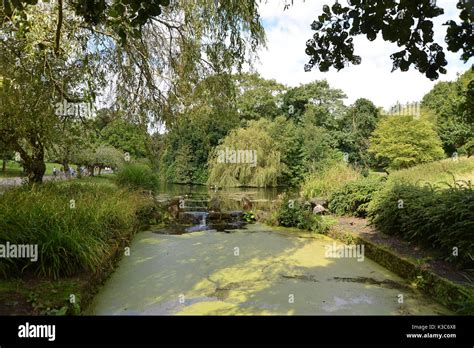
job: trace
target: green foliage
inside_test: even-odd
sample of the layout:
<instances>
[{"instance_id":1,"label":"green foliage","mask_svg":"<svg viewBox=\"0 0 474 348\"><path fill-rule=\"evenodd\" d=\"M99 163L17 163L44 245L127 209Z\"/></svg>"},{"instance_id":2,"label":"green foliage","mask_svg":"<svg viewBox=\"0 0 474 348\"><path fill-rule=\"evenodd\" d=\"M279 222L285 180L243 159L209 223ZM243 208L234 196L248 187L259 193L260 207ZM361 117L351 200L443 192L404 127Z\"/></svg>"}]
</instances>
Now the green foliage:
<instances>
[{"instance_id":1,"label":"green foliage","mask_svg":"<svg viewBox=\"0 0 474 348\"><path fill-rule=\"evenodd\" d=\"M305 118L311 118L316 126L323 126L329 129L336 126L336 118L341 117L344 109L343 100L346 96L342 90L331 88L329 84L326 80L320 80L292 88L283 97L283 103L282 108L288 117L297 123L301 122L305 113L310 114Z\"/></svg>"},{"instance_id":2,"label":"green foliage","mask_svg":"<svg viewBox=\"0 0 474 348\"><path fill-rule=\"evenodd\" d=\"M101 145L96 148L87 148L79 150L76 155L71 158L73 162L79 165L84 165L88 167L92 172L95 166L101 169L108 167L112 168L116 170L122 166L124 162L124 153L115 148L111 146Z\"/></svg>"},{"instance_id":3,"label":"green foliage","mask_svg":"<svg viewBox=\"0 0 474 348\"><path fill-rule=\"evenodd\" d=\"M466 298L461 300L462 301L456 301L456 305L459 307L457 311L458 315L473 315L474 311L474 292L467 290L462 291L465 293Z\"/></svg>"},{"instance_id":4,"label":"green foliage","mask_svg":"<svg viewBox=\"0 0 474 348\"><path fill-rule=\"evenodd\" d=\"M326 163L343 156L335 150L335 142L328 131L322 127L318 127L306 120L299 124L282 116L278 116L274 120L262 119L248 122L247 127L235 130L228 137L224 138L220 146L215 149L214 156L221 149L246 149L250 143L255 144L254 149L257 149L257 165L253 170L249 167L250 172L259 172L260 177L267 175L263 185L279 185L296 186L300 184L306 172L324 167ZM237 183L236 178L243 173L243 167L238 165L230 166L221 165L217 166L209 162L210 174L213 178L223 177L219 182L223 185L255 185L257 181L250 184L248 180ZM271 172L270 161L278 170L276 181L267 181L276 177L267 174ZM264 165L268 171L264 172L263 169L259 169L260 164ZM225 183L223 173L230 180ZM278 166L278 155L280 164ZM215 161L215 157L210 157Z\"/></svg>"},{"instance_id":5,"label":"green foliage","mask_svg":"<svg viewBox=\"0 0 474 348\"><path fill-rule=\"evenodd\" d=\"M340 188L345 184L351 181L358 180L361 176L361 174L349 165L341 161L338 161L319 171L308 174L301 188L301 193L304 197L311 198L315 197L319 198L328 199L331 195L334 192Z\"/></svg>"},{"instance_id":6,"label":"green foliage","mask_svg":"<svg viewBox=\"0 0 474 348\"><path fill-rule=\"evenodd\" d=\"M181 106L187 107L187 113L193 113L194 107L209 117L193 121L192 126L211 124L210 129L199 129L206 137L202 144L189 141L193 153L202 150L193 169L201 181L206 179L200 167L206 163L209 151L228 130L228 124L239 120L223 112L222 104L235 105L235 97L225 88L232 79L230 73L236 67L238 72L243 64L265 40L265 34L258 15L258 5L254 2L217 3L212 0L170 3L166 0L143 1L135 0L51 2L36 7L37 1L3 1L4 11L0 11L2 46L0 58L1 86L0 138L5 139L20 152L32 182L41 182L44 171L44 151L59 145L77 143L60 139L68 135L61 121L70 117L57 117L52 107L55 102L92 103L98 95L107 89L110 111L126 110L127 115L118 115L121 120L128 120L103 131L106 143L131 153L133 157L143 155L142 139L135 138L135 130L122 126L126 123L139 125L143 135L152 121L166 122L166 129L170 130ZM212 74L223 78L208 84L214 87L202 95L202 82ZM195 91L201 94L199 98L189 98ZM177 149L172 147L169 152L172 159ZM158 18L164 5L167 14ZM144 28L151 35L141 35Z\"/></svg>"},{"instance_id":7,"label":"green foliage","mask_svg":"<svg viewBox=\"0 0 474 348\"><path fill-rule=\"evenodd\" d=\"M199 168L193 167L189 165L194 162L190 146L184 143L175 153L175 158L173 164L168 168L169 172L167 176L174 175L174 179L173 182L177 183L186 184L190 184L195 180L199 183L198 175L194 175L198 172Z\"/></svg>"},{"instance_id":8,"label":"green foliage","mask_svg":"<svg viewBox=\"0 0 474 348\"><path fill-rule=\"evenodd\" d=\"M116 0L109 2L102 0L85 0L78 2L73 2L71 5L77 15L82 17L86 23L92 26L101 25L106 25L114 29L125 45L127 35L137 36L141 34L141 27L150 20L161 14L162 8L169 5L170 1L166 0L142 1L144 0ZM4 0L4 13L7 19L11 17L13 13L25 15L24 10L29 6L38 4L38 0L18 0L16 1Z\"/></svg>"},{"instance_id":9,"label":"green foliage","mask_svg":"<svg viewBox=\"0 0 474 348\"><path fill-rule=\"evenodd\" d=\"M451 181L454 175L456 180L470 180L474 182L474 158L459 157L457 160L451 158L429 163L420 164L410 168L392 171L388 177L387 185L400 179L411 184L436 183Z\"/></svg>"},{"instance_id":10,"label":"green foliage","mask_svg":"<svg viewBox=\"0 0 474 348\"><path fill-rule=\"evenodd\" d=\"M200 81L194 89L185 96L184 100L175 100L182 105L182 110L175 110L173 122L168 125L169 131L163 137L162 150L158 153L160 157L160 170L168 182L191 183L189 182L204 184L207 179L207 162L210 154L214 147L218 145L220 140L226 136L230 130L239 125L239 117L235 105L235 86L229 74L217 74Z\"/></svg>"},{"instance_id":11,"label":"green foliage","mask_svg":"<svg viewBox=\"0 0 474 348\"><path fill-rule=\"evenodd\" d=\"M119 186L126 187L134 189L145 189L154 190L159 184L158 176L154 173L150 167L144 164L127 164L118 172L116 177L116 181Z\"/></svg>"},{"instance_id":12,"label":"green foliage","mask_svg":"<svg viewBox=\"0 0 474 348\"><path fill-rule=\"evenodd\" d=\"M459 181L449 185L427 185L422 186L398 180L390 185L386 185L375 197L369 205L369 215L373 224L383 233L401 236L406 239L428 246L440 251L442 257L463 267L473 268L474 260L474 236L472 232L474 228L474 191L470 182L463 182ZM453 247L458 249L458 256L455 255Z\"/></svg>"},{"instance_id":13,"label":"green foliage","mask_svg":"<svg viewBox=\"0 0 474 348\"><path fill-rule=\"evenodd\" d=\"M14 156L14 153L4 141L0 140L0 161L1 159L4 163L8 160L12 160Z\"/></svg>"},{"instance_id":14,"label":"green foliage","mask_svg":"<svg viewBox=\"0 0 474 348\"><path fill-rule=\"evenodd\" d=\"M434 113L436 118L435 122L437 132L442 142L445 152L450 155L459 149L463 151L462 147L470 141L474 136L474 71L471 67L454 82L440 82L435 85L432 90L423 97L422 103L422 107L427 109Z\"/></svg>"},{"instance_id":15,"label":"green foliage","mask_svg":"<svg viewBox=\"0 0 474 348\"><path fill-rule=\"evenodd\" d=\"M274 141L277 149L280 154L280 160L284 165L281 176L278 180L278 184L292 186L299 185L300 182L305 169L304 166L304 160L305 156L303 146L305 140L301 135L301 129L291 120L283 116L277 116L273 122L265 120L260 120L257 125L262 129L258 131L267 133Z\"/></svg>"},{"instance_id":16,"label":"green foliage","mask_svg":"<svg viewBox=\"0 0 474 348\"><path fill-rule=\"evenodd\" d=\"M332 194L329 200L328 207L330 211L338 215L344 215L360 217L365 217L367 214L368 205L372 200L374 196L383 186L383 181L377 178L375 179L364 178L356 181L349 182L334 192Z\"/></svg>"},{"instance_id":17,"label":"green foliage","mask_svg":"<svg viewBox=\"0 0 474 348\"><path fill-rule=\"evenodd\" d=\"M288 227L294 227L318 233L326 233L334 221L327 217L313 214L312 211L310 202L304 202L298 199L289 199L288 194L284 194L277 208L273 213L277 225Z\"/></svg>"},{"instance_id":18,"label":"green foliage","mask_svg":"<svg viewBox=\"0 0 474 348\"><path fill-rule=\"evenodd\" d=\"M147 157L147 151L146 147L149 140L149 136L146 130L141 127L140 126L124 120L119 119L110 123L101 130L101 141L120 150L124 153L128 152L133 159Z\"/></svg>"},{"instance_id":19,"label":"green foliage","mask_svg":"<svg viewBox=\"0 0 474 348\"><path fill-rule=\"evenodd\" d=\"M150 200L136 193L110 186L105 186L66 182L58 184L52 183L20 187L6 191L0 198L0 244L34 244L38 245L38 262L32 262L28 259L0 259L0 273L9 274L26 270L34 272L39 275L56 278L63 275L73 275L85 270L93 272L97 271L108 258L111 251L119 245L121 239L130 234L139 223L136 216L142 208L152 203ZM70 200L74 198L75 208L71 209Z\"/></svg>"},{"instance_id":20,"label":"green foliage","mask_svg":"<svg viewBox=\"0 0 474 348\"><path fill-rule=\"evenodd\" d=\"M285 86L273 80L264 79L257 74L252 74L246 73L244 74L240 74L235 77L236 81L237 95L236 100L241 120L256 120L262 117L264 118L273 119L281 113L278 103L286 89Z\"/></svg>"},{"instance_id":21,"label":"green foliage","mask_svg":"<svg viewBox=\"0 0 474 348\"><path fill-rule=\"evenodd\" d=\"M252 73L233 76L234 82L228 82L225 75L216 75L201 81L185 100L176 101L183 104L182 110L174 113L178 116L170 125L168 133L161 137L155 137L154 144L160 157L160 171L167 181L183 183L208 183L226 186L260 186L279 185L296 186L300 184L306 172L323 167L324 163L342 155L335 150L337 142L328 128L337 129L337 120L343 114L344 108L342 101L345 96L340 90L332 89L326 81L318 81L298 87L283 95L283 86ZM254 139L259 139L255 148L265 148L264 152L258 154L259 161L265 161L264 168L250 168L236 165L227 167L211 163L216 160L216 152L224 148L245 150ZM235 131L245 135L245 141L238 141L235 136L228 133L239 125L239 117L243 128ZM278 113L289 110L292 105L294 113L286 117ZM267 145L263 145L268 137L272 145L269 153ZM246 176L258 173L251 183ZM280 156L280 167L276 162L276 153ZM280 111L279 102L283 103Z\"/></svg>"},{"instance_id":22,"label":"green foliage","mask_svg":"<svg viewBox=\"0 0 474 348\"><path fill-rule=\"evenodd\" d=\"M299 174L298 179L302 178L307 173L321 170L328 166L328 164L338 160L343 156L337 148L337 141L335 140L332 132L321 126L317 126L306 118L307 114L305 114L304 120L297 130L297 134L301 141L300 149L302 157L301 158L301 165L302 169ZM300 180L295 184L300 184L301 180Z\"/></svg>"},{"instance_id":23,"label":"green foliage","mask_svg":"<svg viewBox=\"0 0 474 348\"><path fill-rule=\"evenodd\" d=\"M92 101L91 90L102 87L103 70L99 66L99 58L85 49L89 34L85 31L77 30L79 19L71 15L63 24L58 37L69 35L70 40L61 47L60 54L68 59L59 58L59 51L51 49L55 44L57 25L47 13L55 10L56 4L47 4L43 6L29 6L22 15L17 14L1 22L0 35L4 38L0 56L0 69L3 81L0 91L0 138L9 144L10 148L20 153L29 181L37 183L41 183L45 168L44 163L47 149L53 153L56 161L67 162L81 131L77 125L86 122L83 113L76 112L72 115L57 107L67 101L70 106L79 106L75 103L88 103ZM12 65L14 59L18 64Z\"/></svg>"},{"instance_id":24,"label":"green foliage","mask_svg":"<svg viewBox=\"0 0 474 348\"><path fill-rule=\"evenodd\" d=\"M280 153L280 159L284 166L281 178L279 178L278 183L283 185L292 186L299 186L306 172L325 166L323 163L338 156L335 147L335 143L330 134L326 129L316 126L308 120L304 119L302 123L298 124L282 116L278 116L274 121L261 120L257 123L262 132L267 132L276 143L277 148Z\"/></svg>"},{"instance_id":25,"label":"green foliage","mask_svg":"<svg viewBox=\"0 0 474 348\"><path fill-rule=\"evenodd\" d=\"M439 138L428 121L415 119L411 116L388 116L380 121L372 135L370 142L369 152L373 153L380 166L395 169L406 168L421 163L430 162L442 158L444 153L441 147L441 142Z\"/></svg>"},{"instance_id":26,"label":"green foliage","mask_svg":"<svg viewBox=\"0 0 474 348\"><path fill-rule=\"evenodd\" d=\"M462 155L466 155L469 157L473 156L474 154L474 137L468 141L461 147L459 149L459 154Z\"/></svg>"},{"instance_id":27,"label":"green foliage","mask_svg":"<svg viewBox=\"0 0 474 348\"><path fill-rule=\"evenodd\" d=\"M245 211L243 215L243 220L248 223L252 223L256 221L256 217L253 211Z\"/></svg>"},{"instance_id":28,"label":"green foliage","mask_svg":"<svg viewBox=\"0 0 474 348\"><path fill-rule=\"evenodd\" d=\"M369 138L375 129L380 117L379 109L369 100L361 98L359 99L349 108L340 121L340 131L335 133L338 140L340 150L348 154L348 159L350 162L361 166L368 167L371 159L367 151L369 147Z\"/></svg>"},{"instance_id":29,"label":"green foliage","mask_svg":"<svg viewBox=\"0 0 474 348\"><path fill-rule=\"evenodd\" d=\"M117 149L111 146L99 146L94 153L94 165L100 168L110 167L116 169L121 166L124 160L124 154Z\"/></svg>"},{"instance_id":30,"label":"green foliage","mask_svg":"<svg viewBox=\"0 0 474 348\"><path fill-rule=\"evenodd\" d=\"M398 44L403 50L394 53L390 56L393 61L393 70L407 71L412 64L421 73L432 80L438 79L440 73L445 74L447 62L442 46L434 42L433 19L443 14L444 10L431 0L413 1L381 1L375 2L355 0L350 0L347 5L336 2L331 6L324 5L322 14L312 24L310 28L316 32L306 44L306 54L311 57L309 62L305 66L306 72L317 66L321 72L328 71L331 66L340 70L350 63L357 65L361 63L361 57L354 54L353 36L364 35L371 41L375 40L378 34L382 35L383 40ZM459 0L457 4L460 14L460 25L451 19L445 24L449 25L445 40L448 44L448 50L455 52L462 50L462 59L466 62L473 56L474 36L471 28L470 1Z\"/></svg>"},{"instance_id":31,"label":"green foliage","mask_svg":"<svg viewBox=\"0 0 474 348\"><path fill-rule=\"evenodd\" d=\"M303 229L310 229L312 222L312 213L310 204L304 205L300 201L296 200L290 200L285 196L281 205L277 213L277 220L279 225L287 227L297 227Z\"/></svg>"},{"instance_id":32,"label":"green foliage","mask_svg":"<svg viewBox=\"0 0 474 348\"><path fill-rule=\"evenodd\" d=\"M259 121L250 121L247 128L241 128L233 130L212 153L208 162L209 170L209 175L208 184L220 186L246 186L259 187L276 186L278 179L282 174L284 166L280 161L280 154L278 150L277 145L270 135L262 129L261 125L265 120ZM246 151L246 155L234 158L230 157L233 151L239 153L239 151Z\"/></svg>"}]
</instances>

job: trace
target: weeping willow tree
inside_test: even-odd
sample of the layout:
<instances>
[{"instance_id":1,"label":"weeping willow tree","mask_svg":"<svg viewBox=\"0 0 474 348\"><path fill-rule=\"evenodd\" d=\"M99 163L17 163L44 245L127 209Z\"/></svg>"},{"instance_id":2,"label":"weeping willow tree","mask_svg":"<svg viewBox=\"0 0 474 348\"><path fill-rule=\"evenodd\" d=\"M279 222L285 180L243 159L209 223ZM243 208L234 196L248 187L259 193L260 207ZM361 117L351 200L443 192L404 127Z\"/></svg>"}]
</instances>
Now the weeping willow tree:
<instances>
[{"instance_id":1,"label":"weeping willow tree","mask_svg":"<svg viewBox=\"0 0 474 348\"><path fill-rule=\"evenodd\" d=\"M277 145L270 135L259 126L257 121L251 121L247 128L240 128L232 130L227 137L224 138L222 143L211 152L208 163L209 171L209 175L208 184L211 185L236 187L241 186L258 187L277 186L278 178L282 176L285 166L280 160L280 153L277 149Z\"/></svg>"},{"instance_id":2,"label":"weeping willow tree","mask_svg":"<svg viewBox=\"0 0 474 348\"><path fill-rule=\"evenodd\" d=\"M209 0L170 1L169 6L163 7L160 15L151 19L141 27L140 36L127 35L127 40L121 44L117 45L119 39L113 31L107 28L90 28L92 35L106 57L112 81L111 85L114 107L126 110L129 116L137 118L141 122L158 122L168 124L173 122L187 105L188 96L209 76L217 74L230 77L232 71L241 69L244 64L253 62L257 47L265 44L265 32L258 13L258 5L257 1Z\"/></svg>"},{"instance_id":3,"label":"weeping willow tree","mask_svg":"<svg viewBox=\"0 0 474 348\"><path fill-rule=\"evenodd\" d=\"M44 152L54 146L66 132L51 132L62 128L66 120L54 114L54 103L65 100L70 103L84 103L105 105L114 111L122 111L126 119L147 127L150 122L166 122L176 117L176 110L181 110L183 97L193 91L198 83L207 76L217 73L225 75L252 59L252 52L266 40L258 13L258 5L255 1L213 0L196 0L180 1L100 0L12 1L6 0L0 3L0 75L9 83L1 83L0 132L2 140L7 139L10 147L20 153L32 182L41 182L45 171Z\"/></svg>"}]
</instances>

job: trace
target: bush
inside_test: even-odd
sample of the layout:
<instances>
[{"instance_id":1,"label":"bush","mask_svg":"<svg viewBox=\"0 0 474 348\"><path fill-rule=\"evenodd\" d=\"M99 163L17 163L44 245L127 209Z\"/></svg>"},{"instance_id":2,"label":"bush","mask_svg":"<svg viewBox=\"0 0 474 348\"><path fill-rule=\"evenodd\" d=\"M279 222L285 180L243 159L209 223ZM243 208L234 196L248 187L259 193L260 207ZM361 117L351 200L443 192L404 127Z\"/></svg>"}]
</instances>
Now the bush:
<instances>
[{"instance_id":1,"label":"bush","mask_svg":"<svg viewBox=\"0 0 474 348\"><path fill-rule=\"evenodd\" d=\"M362 177L360 173L344 162L338 162L325 169L311 174L307 177L301 188L301 192L304 197L309 198L318 197L316 198L328 199L332 193L348 182L356 180Z\"/></svg>"},{"instance_id":2,"label":"bush","mask_svg":"<svg viewBox=\"0 0 474 348\"><path fill-rule=\"evenodd\" d=\"M327 217L319 215L315 215L312 213L311 204L308 202L303 202L299 200L295 200L289 199L285 193L279 205L275 211L273 221L278 225L286 227L294 227L319 233L326 233L333 222Z\"/></svg>"},{"instance_id":3,"label":"bush","mask_svg":"<svg viewBox=\"0 0 474 348\"><path fill-rule=\"evenodd\" d=\"M132 188L133 189L147 189L152 190L156 189L159 184L158 176L155 174L149 166L142 164L128 164L121 169L118 173L116 179L119 186Z\"/></svg>"},{"instance_id":4,"label":"bush","mask_svg":"<svg viewBox=\"0 0 474 348\"><path fill-rule=\"evenodd\" d=\"M473 137L461 147L460 147L458 151L460 155L466 155L469 157L473 156L474 154L474 137Z\"/></svg>"},{"instance_id":5,"label":"bush","mask_svg":"<svg viewBox=\"0 0 474 348\"><path fill-rule=\"evenodd\" d=\"M379 178L365 178L360 180L354 181L347 183L342 187L335 191L331 196L328 205L330 211L338 215L346 215L360 217L366 217L368 205L373 198L375 193L383 187L383 181Z\"/></svg>"},{"instance_id":6,"label":"bush","mask_svg":"<svg viewBox=\"0 0 474 348\"><path fill-rule=\"evenodd\" d=\"M140 194L110 186L66 182L62 183L50 183L38 186L22 187L9 190L0 198L0 244L38 244L38 262L32 262L28 259L0 259L0 272L5 275L25 269L33 271L39 275L57 278L62 275L71 275L85 270L96 272L110 255L111 251L118 246L123 238L130 235L140 222L137 217L140 211L146 206L152 204L152 199L147 200ZM74 208L71 208L71 200L74 200Z\"/></svg>"},{"instance_id":7,"label":"bush","mask_svg":"<svg viewBox=\"0 0 474 348\"><path fill-rule=\"evenodd\" d=\"M474 203L474 193L471 183L458 181L451 185L444 186L427 184L423 186L396 180L392 185L386 185L375 197L369 205L369 216L374 225L382 232L394 235L400 235L405 239L429 246L438 250L445 255L445 259L461 266L472 267L474 258ZM453 255L454 247L458 248L458 256Z\"/></svg>"}]
</instances>

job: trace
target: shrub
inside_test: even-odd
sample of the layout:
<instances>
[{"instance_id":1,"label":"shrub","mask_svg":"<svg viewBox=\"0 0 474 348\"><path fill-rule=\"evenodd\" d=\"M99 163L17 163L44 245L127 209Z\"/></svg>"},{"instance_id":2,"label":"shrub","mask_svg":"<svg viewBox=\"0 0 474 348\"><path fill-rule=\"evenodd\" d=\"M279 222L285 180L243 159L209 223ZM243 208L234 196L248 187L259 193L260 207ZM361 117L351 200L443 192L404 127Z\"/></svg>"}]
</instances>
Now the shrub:
<instances>
[{"instance_id":1,"label":"shrub","mask_svg":"<svg viewBox=\"0 0 474 348\"><path fill-rule=\"evenodd\" d=\"M256 217L253 211L247 211L243 213L243 217L242 217L244 221L248 223L252 223L256 221Z\"/></svg>"},{"instance_id":2,"label":"shrub","mask_svg":"<svg viewBox=\"0 0 474 348\"><path fill-rule=\"evenodd\" d=\"M365 217L367 214L368 203L373 199L374 195L383 185L383 181L379 178L371 179L365 178L360 180L349 182L337 190L331 195L328 205L330 211L338 215L346 215L360 217Z\"/></svg>"},{"instance_id":3,"label":"shrub","mask_svg":"<svg viewBox=\"0 0 474 348\"><path fill-rule=\"evenodd\" d=\"M325 169L311 174L307 177L301 188L301 192L304 197L309 198L318 197L316 198L328 199L332 193L348 182L356 180L360 178L361 174L350 166L344 162L338 162Z\"/></svg>"},{"instance_id":4,"label":"shrub","mask_svg":"<svg viewBox=\"0 0 474 348\"><path fill-rule=\"evenodd\" d=\"M129 164L123 167L118 173L116 179L119 186L132 188L133 189L140 189L138 188L153 190L159 185L158 177L152 170L149 166L142 164L138 164Z\"/></svg>"},{"instance_id":5,"label":"shrub","mask_svg":"<svg viewBox=\"0 0 474 348\"><path fill-rule=\"evenodd\" d=\"M86 270L94 272L98 270L116 246L138 226L139 222L137 215L143 207L153 203L139 194L110 186L67 182L62 183L50 183L38 186L27 186L8 190L0 199L0 244L34 244L38 245L38 262L32 262L28 259L0 259L0 271L5 275L25 269L30 270L40 275L57 278L61 275L71 275ZM74 200L74 208L71 208L71 199Z\"/></svg>"},{"instance_id":6,"label":"shrub","mask_svg":"<svg viewBox=\"0 0 474 348\"><path fill-rule=\"evenodd\" d=\"M456 263L461 266L473 266L474 254L474 199L474 193L471 183L458 181L446 186L426 184L422 186L397 180L391 185L386 185L375 197L369 205L369 216L373 224L383 233L400 235L405 239L429 246L440 251L446 260ZM454 255L453 250L456 246L459 256Z\"/></svg>"},{"instance_id":7,"label":"shrub","mask_svg":"<svg viewBox=\"0 0 474 348\"><path fill-rule=\"evenodd\" d=\"M466 155L469 157L473 156L474 154L474 137L473 137L461 147L460 147L458 151L460 155Z\"/></svg>"},{"instance_id":8,"label":"shrub","mask_svg":"<svg viewBox=\"0 0 474 348\"><path fill-rule=\"evenodd\" d=\"M335 222L327 217L319 215L315 215L312 213L311 204L308 202L303 202L299 200L293 200L288 198L288 195L285 194L276 210L274 212L274 216L273 220L278 225L288 227L294 227L319 233L326 233L330 226Z\"/></svg>"}]
</instances>

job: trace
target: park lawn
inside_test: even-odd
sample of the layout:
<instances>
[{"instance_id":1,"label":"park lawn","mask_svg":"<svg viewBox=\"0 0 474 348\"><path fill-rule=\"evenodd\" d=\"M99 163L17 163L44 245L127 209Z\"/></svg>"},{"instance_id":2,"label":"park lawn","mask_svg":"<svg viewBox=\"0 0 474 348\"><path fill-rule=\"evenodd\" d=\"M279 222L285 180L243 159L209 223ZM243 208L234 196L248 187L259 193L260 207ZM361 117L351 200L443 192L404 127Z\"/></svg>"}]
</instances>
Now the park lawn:
<instances>
[{"instance_id":1,"label":"park lawn","mask_svg":"<svg viewBox=\"0 0 474 348\"><path fill-rule=\"evenodd\" d=\"M4 172L2 171L0 166L0 178L5 177L18 177L23 175L23 169L21 165L17 162L9 160L10 161L6 161L6 171ZM60 167L62 166L56 163L46 162L46 168L45 175L52 175L53 169L55 166L59 171Z\"/></svg>"}]
</instances>

